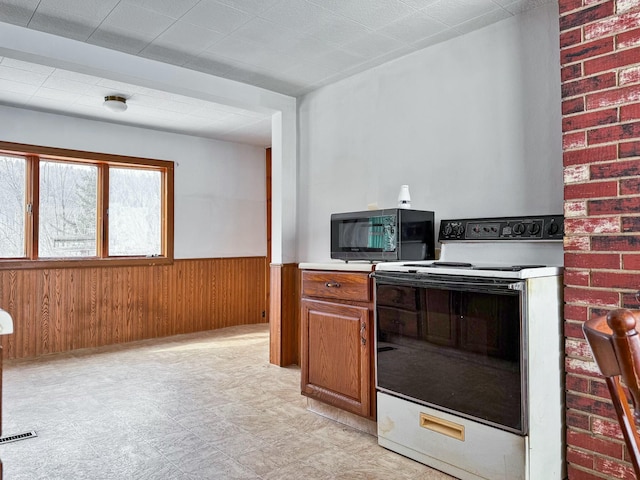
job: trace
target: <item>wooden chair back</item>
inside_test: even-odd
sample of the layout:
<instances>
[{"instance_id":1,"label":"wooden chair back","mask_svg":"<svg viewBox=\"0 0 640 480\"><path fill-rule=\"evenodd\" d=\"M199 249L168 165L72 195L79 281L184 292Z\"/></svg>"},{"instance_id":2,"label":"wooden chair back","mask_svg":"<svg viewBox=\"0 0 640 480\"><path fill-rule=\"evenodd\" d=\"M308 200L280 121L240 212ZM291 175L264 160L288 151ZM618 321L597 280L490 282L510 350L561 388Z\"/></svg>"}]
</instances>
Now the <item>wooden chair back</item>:
<instances>
[{"instance_id":1,"label":"wooden chair back","mask_svg":"<svg viewBox=\"0 0 640 480\"><path fill-rule=\"evenodd\" d=\"M621 309L611 311L608 315L599 317L586 321L583 325L583 329L597 365L605 379L634 469L636 477L640 479L640 440L636 426L640 424L640 336L635 326L640 319L640 311ZM627 388L630 398L629 399L621 383L620 378Z\"/></svg>"}]
</instances>

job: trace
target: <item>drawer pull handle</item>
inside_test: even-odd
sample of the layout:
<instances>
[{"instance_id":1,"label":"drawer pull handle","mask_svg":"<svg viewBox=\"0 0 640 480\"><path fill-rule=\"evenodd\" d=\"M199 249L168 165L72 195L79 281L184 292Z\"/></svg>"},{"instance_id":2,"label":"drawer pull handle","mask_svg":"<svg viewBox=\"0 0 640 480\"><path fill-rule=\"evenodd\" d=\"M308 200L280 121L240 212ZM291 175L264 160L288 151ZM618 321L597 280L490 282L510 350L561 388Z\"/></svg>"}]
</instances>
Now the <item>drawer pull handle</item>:
<instances>
[{"instance_id":1,"label":"drawer pull handle","mask_svg":"<svg viewBox=\"0 0 640 480\"><path fill-rule=\"evenodd\" d=\"M424 413L420 413L420 426L427 429L450 437L459 440L464 441L465 435L465 427L462 425L439 418L434 416L428 415Z\"/></svg>"},{"instance_id":2,"label":"drawer pull handle","mask_svg":"<svg viewBox=\"0 0 640 480\"><path fill-rule=\"evenodd\" d=\"M366 345L366 340L365 335L366 325L365 323L361 323L360 333L361 337L361 343L362 345Z\"/></svg>"},{"instance_id":3,"label":"drawer pull handle","mask_svg":"<svg viewBox=\"0 0 640 480\"><path fill-rule=\"evenodd\" d=\"M325 285L328 288L338 288L342 285L340 283L336 282L326 282Z\"/></svg>"}]
</instances>

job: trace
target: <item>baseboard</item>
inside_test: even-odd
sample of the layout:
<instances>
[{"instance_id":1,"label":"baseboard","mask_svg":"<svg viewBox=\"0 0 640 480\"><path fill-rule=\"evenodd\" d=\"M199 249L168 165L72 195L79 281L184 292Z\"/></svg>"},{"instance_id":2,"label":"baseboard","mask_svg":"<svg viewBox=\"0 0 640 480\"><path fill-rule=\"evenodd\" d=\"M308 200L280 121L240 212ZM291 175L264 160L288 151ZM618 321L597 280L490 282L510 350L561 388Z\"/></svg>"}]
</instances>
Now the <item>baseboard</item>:
<instances>
[{"instance_id":1,"label":"baseboard","mask_svg":"<svg viewBox=\"0 0 640 480\"><path fill-rule=\"evenodd\" d=\"M377 424L373 421L324 403L311 398L307 398L307 409L315 413L363 432L377 437Z\"/></svg>"}]
</instances>

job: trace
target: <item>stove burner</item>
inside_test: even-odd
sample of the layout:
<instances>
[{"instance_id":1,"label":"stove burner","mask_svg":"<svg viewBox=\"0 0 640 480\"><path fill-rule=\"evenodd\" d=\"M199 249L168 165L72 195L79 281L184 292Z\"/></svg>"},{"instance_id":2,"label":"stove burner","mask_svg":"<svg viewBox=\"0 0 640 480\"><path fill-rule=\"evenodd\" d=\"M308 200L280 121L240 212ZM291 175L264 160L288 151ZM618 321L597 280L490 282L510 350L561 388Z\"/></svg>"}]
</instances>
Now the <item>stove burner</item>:
<instances>
[{"instance_id":1,"label":"stove burner","mask_svg":"<svg viewBox=\"0 0 640 480\"><path fill-rule=\"evenodd\" d=\"M497 266L475 267L472 269L477 270L501 271L512 271L516 272L524 269L537 268L543 268L547 265L514 265L512 266Z\"/></svg>"}]
</instances>

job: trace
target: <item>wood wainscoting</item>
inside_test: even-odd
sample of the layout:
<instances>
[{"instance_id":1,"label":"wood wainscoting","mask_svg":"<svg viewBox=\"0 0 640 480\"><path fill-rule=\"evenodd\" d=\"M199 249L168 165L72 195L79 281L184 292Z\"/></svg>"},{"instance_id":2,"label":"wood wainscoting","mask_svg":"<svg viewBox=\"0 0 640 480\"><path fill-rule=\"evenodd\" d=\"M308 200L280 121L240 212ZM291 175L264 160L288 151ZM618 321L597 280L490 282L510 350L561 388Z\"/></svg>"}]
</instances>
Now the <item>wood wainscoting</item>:
<instances>
[{"instance_id":1,"label":"wood wainscoting","mask_svg":"<svg viewBox=\"0 0 640 480\"><path fill-rule=\"evenodd\" d=\"M297 264L270 264L270 363L281 366L288 366L294 364L300 365L300 274Z\"/></svg>"},{"instance_id":2,"label":"wood wainscoting","mask_svg":"<svg viewBox=\"0 0 640 480\"><path fill-rule=\"evenodd\" d=\"M174 260L173 265L155 266L8 270L0 271L0 305L12 315L14 322L14 335L0 336L5 358L28 358L57 352L214 329L243 324L265 323L266 319L266 294L267 262L265 257Z\"/></svg>"}]
</instances>

